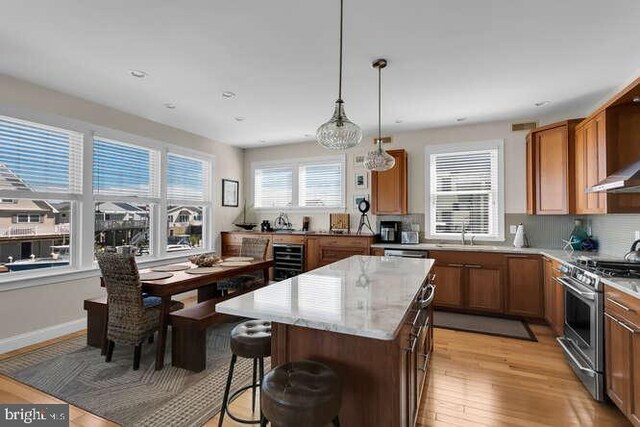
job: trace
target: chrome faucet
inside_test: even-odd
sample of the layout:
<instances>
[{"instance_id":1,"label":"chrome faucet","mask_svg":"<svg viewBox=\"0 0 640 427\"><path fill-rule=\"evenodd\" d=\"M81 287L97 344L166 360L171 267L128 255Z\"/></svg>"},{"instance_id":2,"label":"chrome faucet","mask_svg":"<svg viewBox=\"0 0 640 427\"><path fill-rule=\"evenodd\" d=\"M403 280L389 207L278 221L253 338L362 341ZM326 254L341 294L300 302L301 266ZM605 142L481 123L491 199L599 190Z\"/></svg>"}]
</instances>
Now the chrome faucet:
<instances>
[{"instance_id":1,"label":"chrome faucet","mask_svg":"<svg viewBox=\"0 0 640 427\"><path fill-rule=\"evenodd\" d=\"M466 225L465 222L462 222L461 239L461 241L462 245L466 245L465 236L465 229Z\"/></svg>"}]
</instances>

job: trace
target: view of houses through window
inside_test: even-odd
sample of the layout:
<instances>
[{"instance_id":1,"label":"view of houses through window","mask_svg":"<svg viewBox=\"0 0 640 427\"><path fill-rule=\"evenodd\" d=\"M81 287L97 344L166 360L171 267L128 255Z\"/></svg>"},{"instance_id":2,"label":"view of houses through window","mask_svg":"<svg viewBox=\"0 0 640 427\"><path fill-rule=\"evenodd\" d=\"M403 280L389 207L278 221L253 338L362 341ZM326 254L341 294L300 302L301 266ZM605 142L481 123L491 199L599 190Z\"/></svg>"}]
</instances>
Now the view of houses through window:
<instances>
[{"instance_id":1,"label":"view of houses through window","mask_svg":"<svg viewBox=\"0 0 640 427\"><path fill-rule=\"evenodd\" d=\"M212 210L209 183L211 167L205 156L187 155L164 151L161 147L151 147L94 136L93 141L92 195L94 216L93 230L84 228L73 236L77 242L85 232L93 233L94 251L114 251L131 253L144 257L163 257L176 252L209 249L210 245L203 230L203 222ZM93 263L93 254L79 254L74 258L71 237L72 222L81 217L83 200L82 183L84 134L16 119L0 116L0 280L3 273L42 269L46 267L72 266L72 259ZM154 221L167 218L166 245L160 245ZM167 182L165 191L160 190L163 178Z\"/></svg>"}]
</instances>

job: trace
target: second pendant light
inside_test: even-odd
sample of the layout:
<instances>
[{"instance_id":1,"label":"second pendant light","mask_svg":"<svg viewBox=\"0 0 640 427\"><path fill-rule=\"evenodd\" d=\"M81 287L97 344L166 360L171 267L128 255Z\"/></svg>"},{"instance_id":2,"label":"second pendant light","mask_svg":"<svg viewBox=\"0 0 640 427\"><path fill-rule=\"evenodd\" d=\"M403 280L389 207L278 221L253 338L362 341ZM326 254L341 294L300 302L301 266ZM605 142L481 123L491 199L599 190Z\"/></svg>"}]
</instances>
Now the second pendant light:
<instances>
[{"instance_id":1,"label":"second pendant light","mask_svg":"<svg viewBox=\"0 0 640 427\"><path fill-rule=\"evenodd\" d=\"M382 144L381 119L381 75L382 69L386 67L387 63L386 59L378 59L372 64L374 68L378 68L378 137L376 140L376 148L368 153L365 159L364 164L365 168L372 171L378 171L380 172L392 169L395 165L395 159L384 150Z\"/></svg>"}]
</instances>

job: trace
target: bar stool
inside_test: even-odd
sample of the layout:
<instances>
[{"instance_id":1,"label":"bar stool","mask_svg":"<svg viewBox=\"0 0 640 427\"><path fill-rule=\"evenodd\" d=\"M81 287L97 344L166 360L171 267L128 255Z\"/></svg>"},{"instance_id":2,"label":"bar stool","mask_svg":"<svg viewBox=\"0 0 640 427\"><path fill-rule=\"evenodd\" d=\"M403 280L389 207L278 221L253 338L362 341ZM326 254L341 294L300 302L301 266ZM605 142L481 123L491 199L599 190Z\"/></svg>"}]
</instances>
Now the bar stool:
<instances>
[{"instance_id":1,"label":"bar stool","mask_svg":"<svg viewBox=\"0 0 640 427\"><path fill-rule=\"evenodd\" d=\"M240 393L252 387L252 409L255 413L255 408L256 390L262 383L264 375L264 358L271 356L271 322L258 320L249 320L235 326L231 332L230 339L230 344L232 355L228 375L218 426L222 426L225 413L232 419L240 423L249 424L259 424L261 420L247 420L238 418L231 413L228 408L230 402ZM253 383L239 389L229 396L233 375L234 367L238 357L249 358L253 359ZM260 385L256 381L256 370L259 361L259 369Z\"/></svg>"},{"instance_id":2,"label":"bar stool","mask_svg":"<svg viewBox=\"0 0 640 427\"><path fill-rule=\"evenodd\" d=\"M261 385L261 407L262 413L261 426L267 426L267 420L278 427L322 427L331 421L335 427L340 425L338 415L340 410L342 387L340 378L332 369L322 363L306 360L283 364L270 371L264 378Z\"/></svg>"}]
</instances>

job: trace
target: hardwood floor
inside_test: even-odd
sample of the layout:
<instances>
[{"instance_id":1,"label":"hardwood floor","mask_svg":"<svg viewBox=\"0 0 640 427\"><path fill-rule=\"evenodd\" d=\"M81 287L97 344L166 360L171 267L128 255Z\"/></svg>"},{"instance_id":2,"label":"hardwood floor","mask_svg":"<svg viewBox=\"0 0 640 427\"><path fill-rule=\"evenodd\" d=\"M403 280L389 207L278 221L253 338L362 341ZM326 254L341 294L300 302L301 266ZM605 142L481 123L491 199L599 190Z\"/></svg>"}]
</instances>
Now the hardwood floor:
<instances>
[{"instance_id":1,"label":"hardwood floor","mask_svg":"<svg viewBox=\"0 0 640 427\"><path fill-rule=\"evenodd\" d=\"M625 426L630 425L614 405L594 402L569 368L548 327L537 325L530 326L540 342L532 342L439 329L435 329L435 350L431 366L428 389L424 395L419 416L419 426L570 426ZM0 403L55 403L59 400L6 377L0 375ZM114 424L75 407L70 407L71 426L113 426ZM232 411L239 416L251 417L250 393L245 393L232 403ZM217 426L218 415L205 424L209 427ZM242 426L225 417L225 426ZM9 353L16 354L29 351L32 347Z\"/></svg>"}]
</instances>

